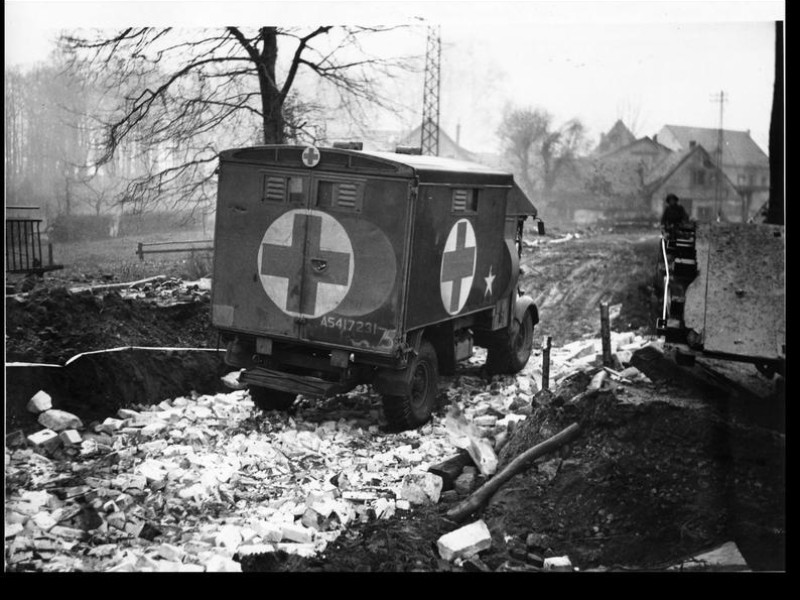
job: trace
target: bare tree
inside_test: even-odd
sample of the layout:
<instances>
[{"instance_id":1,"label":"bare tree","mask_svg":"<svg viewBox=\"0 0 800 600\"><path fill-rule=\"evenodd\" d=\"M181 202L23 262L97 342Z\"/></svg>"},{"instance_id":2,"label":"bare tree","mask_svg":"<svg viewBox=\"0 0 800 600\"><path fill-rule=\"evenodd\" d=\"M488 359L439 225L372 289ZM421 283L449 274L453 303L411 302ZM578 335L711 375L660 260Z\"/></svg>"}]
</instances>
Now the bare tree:
<instances>
[{"instance_id":1,"label":"bare tree","mask_svg":"<svg viewBox=\"0 0 800 600\"><path fill-rule=\"evenodd\" d=\"M641 100L632 101L628 98L618 101L616 112L617 119L622 121L623 123L634 136L638 138L643 124Z\"/></svg>"},{"instance_id":2,"label":"bare tree","mask_svg":"<svg viewBox=\"0 0 800 600\"><path fill-rule=\"evenodd\" d=\"M122 151L139 165L125 192L126 199L141 208L168 197L173 204L209 205L214 199L214 169L220 148L251 143L255 125L259 127L263 144L302 140L315 141L324 129L320 127L320 106L302 98L296 89L300 75L315 77L319 86L327 86L339 101L336 109L357 117L366 104L392 108L392 100L382 95L376 82L411 66L405 58L381 58L364 52L362 41L395 27L344 27L322 26L305 29L266 27L250 30L235 27L187 32L168 28L129 28L110 36L101 32L91 36L63 35L62 50L76 60L86 58L106 90L123 89L123 98L104 117L103 152L94 160L98 166L111 164Z\"/></svg>"},{"instance_id":3,"label":"bare tree","mask_svg":"<svg viewBox=\"0 0 800 600\"><path fill-rule=\"evenodd\" d=\"M542 194L545 202L558 179L579 153L586 148L586 132L582 123L576 118L556 127L551 114L544 109L507 109L498 131L504 153L511 161L523 189L530 195Z\"/></svg>"}]
</instances>

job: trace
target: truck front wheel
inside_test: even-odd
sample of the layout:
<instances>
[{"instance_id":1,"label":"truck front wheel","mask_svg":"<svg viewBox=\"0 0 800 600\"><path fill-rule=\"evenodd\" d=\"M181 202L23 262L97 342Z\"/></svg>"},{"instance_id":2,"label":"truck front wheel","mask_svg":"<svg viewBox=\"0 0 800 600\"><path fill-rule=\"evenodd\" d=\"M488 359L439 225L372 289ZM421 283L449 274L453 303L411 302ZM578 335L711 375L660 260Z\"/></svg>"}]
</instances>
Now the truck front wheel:
<instances>
[{"instance_id":1,"label":"truck front wheel","mask_svg":"<svg viewBox=\"0 0 800 600\"><path fill-rule=\"evenodd\" d=\"M523 370L531 355L533 346L533 320L530 312L526 311L521 322L514 321L513 325L496 337L487 349L487 358L486 365L490 374L513 374Z\"/></svg>"},{"instance_id":2,"label":"truck front wheel","mask_svg":"<svg viewBox=\"0 0 800 600\"><path fill-rule=\"evenodd\" d=\"M383 396L382 401L386 418L391 429L396 430L403 430L416 428L426 423L430 418L436 406L436 400L438 393L438 359L434 348L428 341L423 341L418 354L410 363L408 367L412 373L410 393L404 396Z\"/></svg>"},{"instance_id":3,"label":"truck front wheel","mask_svg":"<svg viewBox=\"0 0 800 600\"><path fill-rule=\"evenodd\" d=\"M248 392L256 407L264 411L276 410L283 411L288 410L292 405L297 397L297 394L264 388L259 386L248 386Z\"/></svg>"}]
</instances>

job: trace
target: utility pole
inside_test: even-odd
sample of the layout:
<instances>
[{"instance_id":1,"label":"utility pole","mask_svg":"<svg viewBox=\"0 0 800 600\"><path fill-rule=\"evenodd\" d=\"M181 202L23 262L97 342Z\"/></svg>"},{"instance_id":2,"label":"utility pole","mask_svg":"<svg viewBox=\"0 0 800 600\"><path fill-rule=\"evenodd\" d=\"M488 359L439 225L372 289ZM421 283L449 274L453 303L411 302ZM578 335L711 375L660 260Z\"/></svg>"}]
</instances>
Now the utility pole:
<instances>
[{"instance_id":1,"label":"utility pole","mask_svg":"<svg viewBox=\"0 0 800 600\"><path fill-rule=\"evenodd\" d=\"M421 152L425 155L439 156L439 116L441 44L440 27L429 26L427 33L426 60L423 105L423 113L421 131Z\"/></svg>"},{"instance_id":2,"label":"utility pole","mask_svg":"<svg viewBox=\"0 0 800 600\"><path fill-rule=\"evenodd\" d=\"M716 154L715 158L719 172L715 176L715 207L716 219L719 220L721 208L721 201L723 158L723 145L724 141L723 132L723 116L724 104L727 100L726 96L724 91L720 91L719 94L715 94L711 97L712 102L716 102L720 105L718 137Z\"/></svg>"}]
</instances>

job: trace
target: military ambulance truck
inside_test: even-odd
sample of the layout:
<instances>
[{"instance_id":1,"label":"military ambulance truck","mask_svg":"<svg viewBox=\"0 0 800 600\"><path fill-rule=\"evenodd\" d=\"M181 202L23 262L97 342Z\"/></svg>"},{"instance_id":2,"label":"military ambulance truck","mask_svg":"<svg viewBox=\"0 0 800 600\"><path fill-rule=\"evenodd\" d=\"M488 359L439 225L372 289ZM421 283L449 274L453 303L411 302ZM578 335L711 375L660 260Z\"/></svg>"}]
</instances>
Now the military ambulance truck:
<instances>
[{"instance_id":1,"label":"military ambulance truck","mask_svg":"<svg viewBox=\"0 0 800 600\"><path fill-rule=\"evenodd\" d=\"M238 369L256 405L264 410L287 409L298 396L321 398L348 391L367 382L382 396L386 419L394 429L414 428L427 422L436 406L438 375L453 373L457 363L471 356L474 344L487 348L487 367L492 374L520 372L531 356L534 327L539 321L537 305L517 288L523 222L538 212L508 173L475 164L437 157L306 146L275 145L234 149L221 152L216 216L212 321L226 347L225 363Z\"/></svg>"}]
</instances>

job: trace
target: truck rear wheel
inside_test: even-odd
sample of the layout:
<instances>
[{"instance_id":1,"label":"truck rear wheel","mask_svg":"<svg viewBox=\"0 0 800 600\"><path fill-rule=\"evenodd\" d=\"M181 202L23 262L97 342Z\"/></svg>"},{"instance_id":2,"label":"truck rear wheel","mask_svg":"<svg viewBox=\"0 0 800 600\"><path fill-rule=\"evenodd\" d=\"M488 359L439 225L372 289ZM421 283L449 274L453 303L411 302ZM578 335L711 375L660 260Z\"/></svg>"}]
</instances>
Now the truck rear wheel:
<instances>
[{"instance_id":1,"label":"truck rear wheel","mask_svg":"<svg viewBox=\"0 0 800 600\"><path fill-rule=\"evenodd\" d=\"M389 425L394 430L403 430L416 428L424 424L429 420L436 405L436 400L438 393L438 359L434 348L428 341L423 341L419 352L407 367L412 371L411 390L407 396L386 396L382 398L385 415Z\"/></svg>"},{"instance_id":2,"label":"truck rear wheel","mask_svg":"<svg viewBox=\"0 0 800 600\"><path fill-rule=\"evenodd\" d=\"M514 374L522 370L527 363L531 355L533 347L533 320L530 312L526 311L521 322L515 321L514 325L501 333L491 342L487 349L486 367L490 374Z\"/></svg>"},{"instance_id":3,"label":"truck rear wheel","mask_svg":"<svg viewBox=\"0 0 800 600\"><path fill-rule=\"evenodd\" d=\"M283 411L288 410L295 401L297 394L264 388L259 386L248 386L248 392L256 407L264 411L276 410Z\"/></svg>"}]
</instances>

